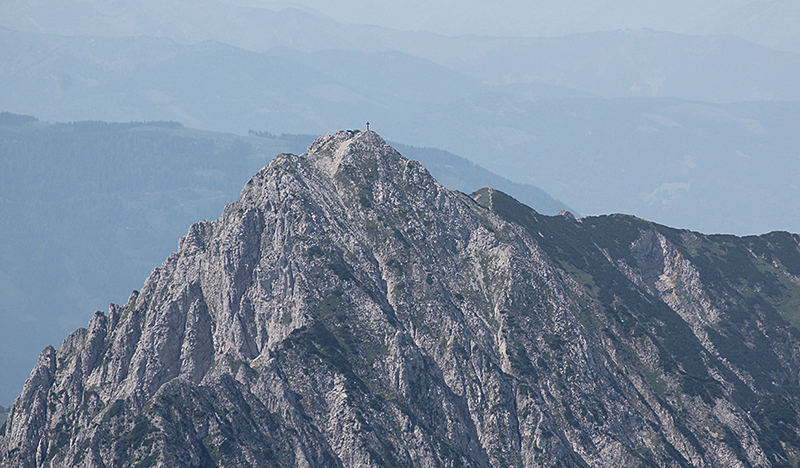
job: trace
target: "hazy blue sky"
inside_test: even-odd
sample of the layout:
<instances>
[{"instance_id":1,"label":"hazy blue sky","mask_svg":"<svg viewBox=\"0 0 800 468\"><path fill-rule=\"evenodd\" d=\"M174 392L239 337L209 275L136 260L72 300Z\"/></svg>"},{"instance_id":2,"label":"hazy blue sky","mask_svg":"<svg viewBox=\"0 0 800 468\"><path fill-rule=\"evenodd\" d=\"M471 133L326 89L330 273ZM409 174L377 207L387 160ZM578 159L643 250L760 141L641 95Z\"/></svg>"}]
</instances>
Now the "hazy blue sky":
<instances>
[{"instance_id":1,"label":"hazy blue sky","mask_svg":"<svg viewBox=\"0 0 800 468\"><path fill-rule=\"evenodd\" d=\"M565 1L543 0L503 0L494 2L443 0L434 2L419 0L380 3L368 0L353 0L346 2L330 2L319 0L306 0L289 3L261 3L268 8L279 8L289 5L314 9L338 21L349 23L367 23L395 29L426 30L448 34L475 34L533 36L611 29L648 27L658 29L679 31L699 27L698 23L718 18L723 9L735 9L748 3L748 0L732 0L724 2L715 0L660 2L635 2L619 0L572 0ZM256 6L259 2L251 1L250 5Z\"/></svg>"},{"instance_id":2,"label":"hazy blue sky","mask_svg":"<svg viewBox=\"0 0 800 468\"><path fill-rule=\"evenodd\" d=\"M796 42L800 23L800 3L795 0L678 0L670 2L641 2L625 0L502 0L491 2L472 0L442 0L434 2L419 0L388 2L376 2L369 0L352 0L345 2L331 2L320 0L306 0L288 3L260 2L256 0L222 0L228 2L277 9L290 5L296 7L313 9L343 23L366 23L394 29L411 30L426 30L448 35L468 34L535 37L608 30L649 28L658 30L692 34L712 34L725 33L737 35L765 44L778 47L783 43Z\"/></svg>"},{"instance_id":3,"label":"hazy blue sky","mask_svg":"<svg viewBox=\"0 0 800 468\"><path fill-rule=\"evenodd\" d=\"M257 0L112 0L4 0L0 5L0 24L13 29L71 34L76 27L83 35L95 25L100 34L107 34L100 23L81 28L72 23L113 17L119 28L114 35L142 34L140 26L146 24L145 35L190 36L200 21L226 23L239 13L228 7L252 7L278 11L290 7L320 13L339 22L350 24L369 24L399 30L424 30L446 35L470 34L499 36L550 37L575 33L644 28L690 34L733 34L757 43L775 48L800 52L800 3L796 0L678 0L670 2L640 2L628 0L501 0L493 2L462 0L375 2L371 0L354 0L334 2L319 0L301 0L293 2L272 2ZM211 37L228 41L211 31Z\"/></svg>"}]
</instances>

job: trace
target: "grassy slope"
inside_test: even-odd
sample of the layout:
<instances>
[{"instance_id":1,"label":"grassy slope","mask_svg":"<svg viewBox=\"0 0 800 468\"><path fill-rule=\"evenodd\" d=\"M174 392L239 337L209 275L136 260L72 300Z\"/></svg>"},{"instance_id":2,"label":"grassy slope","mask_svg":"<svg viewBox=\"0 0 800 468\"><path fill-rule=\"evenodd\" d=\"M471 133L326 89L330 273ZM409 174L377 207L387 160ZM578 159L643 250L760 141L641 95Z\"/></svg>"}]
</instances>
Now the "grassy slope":
<instances>
[{"instance_id":1,"label":"grassy slope","mask_svg":"<svg viewBox=\"0 0 800 468\"><path fill-rule=\"evenodd\" d=\"M583 285L614 325L597 333L608 336L620 352L631 351L625 347L631 337L646 334L658 345L664 375L680 370L683 393L699 396L708 402L730 391L729 397L750 414L759 426L758 437L767 454L779 465L797 467L800 460L800 439L793 428L798 428L798 383L786 360L797 348L800 319L800 236L780 231L758 236L707 235L669 228L624 214L584 218L579 221L567 216L542 216L499 191L480 190L472 197L505 219L520 224L540 239L539 245L578 282ZM660 232L697 269L704 292L721 315L719 320L705 327L708 336L721 357L753 378L754 391L705 350L681 317L657 298L635 286L617 268L620 261L635 267L638 263L630 246L649 230ZM722 388L716 379L709 375L707 364L722 370L725 380L733 384L733 391ZM646 375L650 372L634 358L627 363Z\"/></svg>"}]
</instances>

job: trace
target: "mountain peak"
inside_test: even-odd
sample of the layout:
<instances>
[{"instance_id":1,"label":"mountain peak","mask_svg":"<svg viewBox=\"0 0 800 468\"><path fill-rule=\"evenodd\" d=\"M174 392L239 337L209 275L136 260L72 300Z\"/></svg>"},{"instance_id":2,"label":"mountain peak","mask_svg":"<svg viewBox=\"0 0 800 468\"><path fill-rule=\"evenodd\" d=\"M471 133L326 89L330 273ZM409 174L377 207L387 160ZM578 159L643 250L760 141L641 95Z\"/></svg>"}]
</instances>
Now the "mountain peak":
<instances>
[{"instance_id":1,"label":"mountain peak","mask_svg":"<svg viewBox=\"0 0 800 468\"><path fill-rule=\"evenodd\" d=\"M372 208L377 205L386 204L381 209L390 211L405 210L408 206L419 205L424 200L449 192L432 177L425 167L418 162L405 158L389 145L374 131L347 130L317 138L303 155L282 154L255 176L244 189L237 204L252 200L255 206L273 205L279 201L268 199L276 192L294 193L301 185L303 191L313 192L313 199L325 200L334 195L339 203L324 208L338 211L334 217L345 216L349 219L359 219L374 215Z\"/></svg>"},{"instance_id":2,"label":"mountain peak","mask_svg":"<svg viewBox=\"0 0 800 468\"><path fill-rule=\"evenodd\" d=\"M785 234L746 239L692 235L626 216L584 218L579 224L567 216L541 216L501 192L485 189L470 197L440 186L420 163L404 158L373 132L346 131L318 138L304 155L281 154L253 177L217 221L195 223L173 252L124 305L94 315L87 328L72 333L57 350L45 349L0 433L0 465L5 466L518 466L737 466L779 464L797 450L799 361L796 311L783 307L800 289L794 275L782 265L800 265L799 238Z\"/></svg>"},{"instance_id":3,"label":"mountain peak","mask_svg":"<svg viewBox=\"0 0 800 468\"><path fill-rule=\"evenodd\" d=\"M336 152L340 151L340 148L345 148L345 150L351 146L360 144L362 148L367 146L377 148L389 145L374 131L363 131L357 130L345 130L339 131L331 135L323 135L316 139L309 148L309 153L318 153L325 150Z\"/></svg>"},{"instance_id":4,"label":"mountain peak","mask_svg":"<svg viewBox=\"0 0 800 468\"><path fill-rule=\"evenodd\" d=\"M374 131L349 130L347 131L340 131L332 135L327 135L317 138L310 146L307 154L314 157L315 163L331 177L338 173L343 165L374 165L383 161L382 165L391 160L395 163L402 157L391 147Z\"/></svg>"}]
</instances>

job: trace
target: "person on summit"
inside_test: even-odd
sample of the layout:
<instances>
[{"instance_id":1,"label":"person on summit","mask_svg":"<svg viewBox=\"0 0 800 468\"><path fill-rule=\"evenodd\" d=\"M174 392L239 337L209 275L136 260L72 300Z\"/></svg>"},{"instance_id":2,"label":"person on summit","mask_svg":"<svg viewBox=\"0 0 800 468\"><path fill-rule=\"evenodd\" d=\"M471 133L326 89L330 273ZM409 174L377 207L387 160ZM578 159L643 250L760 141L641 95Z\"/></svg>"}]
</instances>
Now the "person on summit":
<instances>
[{"instance_id":1,"label":"person on summit","mask_svg":"<svg viewBox=\"0 0 800 468\"><path fill-rule=\"evenodd\" d=\"M366 131L369 131L369 127L370 123L368 120L366 123Z\"/></svg>"}]
</instances>

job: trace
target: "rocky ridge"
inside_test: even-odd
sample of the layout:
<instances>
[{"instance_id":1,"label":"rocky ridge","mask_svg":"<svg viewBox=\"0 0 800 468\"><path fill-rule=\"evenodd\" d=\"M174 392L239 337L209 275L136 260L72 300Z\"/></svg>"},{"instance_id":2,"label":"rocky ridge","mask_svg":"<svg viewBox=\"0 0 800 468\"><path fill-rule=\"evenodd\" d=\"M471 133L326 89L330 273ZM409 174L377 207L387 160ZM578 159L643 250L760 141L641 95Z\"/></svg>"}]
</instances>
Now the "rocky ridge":
<instances>
[{"instance_id":1,"label":"rocky ridge","mask_svg":"<svg viewBox=\"0 0 800 468\"><path fill-rule=\"evenodd\" d=\"M255 175L217 221L194 224L177 249L124 304L95 314L88 327L71 334L58 349L45 348L0 434L0 463L4 466L676 466L796 466L800 457L798 410L800 261L799 236L779 232L757 237L710 236L671 229L624 215L575 219L572 215L544 216L489 188L469 196L443 188L419 163L403 158L373 132L348 131L321 137L302 155L283 154Z\"/></svg>"}]
</instances>

